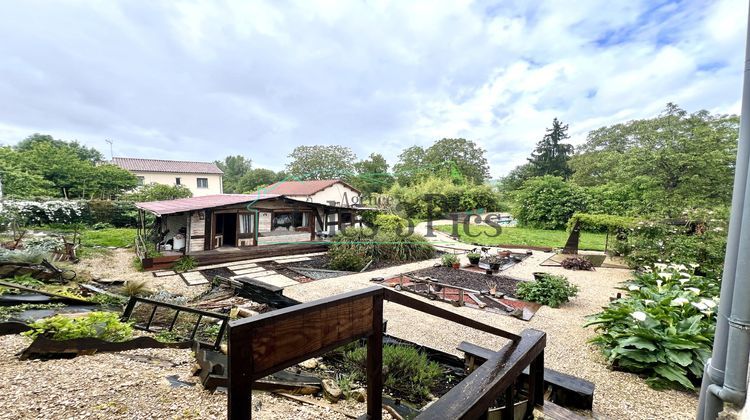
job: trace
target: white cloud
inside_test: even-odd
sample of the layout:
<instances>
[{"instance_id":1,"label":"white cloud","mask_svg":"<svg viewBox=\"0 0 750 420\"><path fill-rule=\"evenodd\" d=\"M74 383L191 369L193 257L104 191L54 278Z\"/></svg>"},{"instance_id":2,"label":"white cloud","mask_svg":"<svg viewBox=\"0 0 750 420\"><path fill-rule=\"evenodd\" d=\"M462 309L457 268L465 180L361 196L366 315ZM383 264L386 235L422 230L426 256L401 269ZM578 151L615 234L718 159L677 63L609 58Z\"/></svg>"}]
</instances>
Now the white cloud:
<instances>
[{"instance_id":1,"label":"white cloud","mask_svg":"<svg viewBox=\"0 0 750 420\"><path fill-rule=\"evenodd\" d=\"M243 154L259 165L281 170L292 147L303 144L342 144L352 146L360 157L379 151L393 164L400 150L413 144L428 145L438 138L459 136L475 140L488 150L493 175L499 176L523 162L554 116L569 124L574 143L582 141L589 130L625 120L653 116L671 100L690 110L704 108L716 112L739 112L746 6L742 0L701 1L655 5L650 1L501 2L353 2L347 1L249 2L241 1L185 1L162 3L80 3L16 2L5 6L0 25L0 142L12 143L33 132L45 132L61 138L76 138L107 152L103 139L115 139L115 154L183 159L218 159L230 154Z\"/></svg>"}]
</instances>

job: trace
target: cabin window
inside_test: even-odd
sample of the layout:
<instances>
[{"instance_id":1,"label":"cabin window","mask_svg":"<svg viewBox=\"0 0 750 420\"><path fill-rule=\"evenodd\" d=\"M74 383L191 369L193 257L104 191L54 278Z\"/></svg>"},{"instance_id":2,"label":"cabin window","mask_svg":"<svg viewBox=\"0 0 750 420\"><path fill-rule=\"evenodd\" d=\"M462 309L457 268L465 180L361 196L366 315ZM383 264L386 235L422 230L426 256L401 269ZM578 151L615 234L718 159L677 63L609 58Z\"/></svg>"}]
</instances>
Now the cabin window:
<instances>
[{"instance_id":1,"label":"cabin window","mask_svg":"<svg viewBox=\"0 0 750 420\"><path fill-rule=\"evenodd\" d=\"M342 224L351 225L352 223L352 213L341 213L341 222Z\"/></svg>"},{"instance_id":2,"label":"cabin window","mask_svg":"<svg viewBox=\"0 0 750 420\"><path fill-rule=\"evenodd\" d=\"M291 231L298 230L298 228L307 228L309 224L310 213L306 212L274 212L272 222L272 230L287 230Z\"/></svg>"},{"instance_id":3,"label":"cabin window","mask_svg":"<svg viewBox=\"0 0 750 420\"><path fill-rule=\"evenodd\" d=\"M249 213L239 213L239 234L246 234L254 232L254 215Z\"/></svg>"},{"instance_id":4,"label":"cabin window","mask_svg":"<svg viewBox=\"0 0 750 420\"><path fill-rule=\"evenodd\" d=\"M145 177L143 176L137 176L138 184L139 186L143 186L145 183Z\"/></svg>"},{"instance_id":5,"label":"cabin window","mask_svg":"<svg viewBox=\"0 0 750 420\"><path fill-rule=\"evenodd\" d=\"M197 188L208 188L208 179L206 178L197 178Z\"/></svg>"},{"instance_id":6,"label":"cabin window","mask_svg":"<svg viewBox=\"0 0 750 420\"><path fill-rule=\"evenodd\" d=\"M181 179L180 177L176 177L175 180L175 185L181 185Z\"/></svg>"}]
</instances>

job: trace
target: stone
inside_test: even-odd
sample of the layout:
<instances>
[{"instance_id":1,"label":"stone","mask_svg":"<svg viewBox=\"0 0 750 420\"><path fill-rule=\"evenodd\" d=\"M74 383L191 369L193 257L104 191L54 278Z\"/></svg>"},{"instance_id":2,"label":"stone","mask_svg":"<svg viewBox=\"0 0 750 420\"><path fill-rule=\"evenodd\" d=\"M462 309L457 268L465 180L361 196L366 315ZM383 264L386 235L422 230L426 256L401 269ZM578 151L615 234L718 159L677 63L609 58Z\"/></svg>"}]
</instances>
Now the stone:
<instances>
[{"instance_id":1,"label":"stone","mask_svg":"<svg viewBox=\"0 0 750 420\"><path fill-rule=\"evenodd\" d=\"M314 358L312 358L299 363L299 366L305 369L311 370L315 369L318 365L318 360Z\"/></svg>"},{"instance_id":2,"label":"stone","mask_svg":"<svg viewBox=\"0 0 750 420\"><path fill-rule=\"evenodd\" d=\"M337 402L342 396L342 392L340 388L336 382L331 379L325 379L322 381L323 393L324 397L329 401L333 403Z\"/></svg>"},{"instance_id":3,"label":"stone","mask_svg":"<svg viewBox=\"0 0 750 420\"><path fill-rule=\"evenodd\" d=\"M367 395L366 390L363 388L359 388L352 390L350 393L350 397L355 400L359 402L363 403L366 401Z\"/></svg>"}]
</instances>

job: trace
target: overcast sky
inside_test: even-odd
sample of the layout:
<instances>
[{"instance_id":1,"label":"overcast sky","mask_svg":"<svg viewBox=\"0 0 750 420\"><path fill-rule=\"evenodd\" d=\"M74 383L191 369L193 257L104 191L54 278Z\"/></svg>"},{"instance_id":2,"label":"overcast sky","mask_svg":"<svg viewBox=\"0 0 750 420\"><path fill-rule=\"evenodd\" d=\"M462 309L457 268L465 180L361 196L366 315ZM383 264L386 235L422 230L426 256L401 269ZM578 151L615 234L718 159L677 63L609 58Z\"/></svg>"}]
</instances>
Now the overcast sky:
<instances>
[{"instance_id":1,"label":"overcast sky","mask_svg":"<svg viewBox=\"0 0 750 420\"><path fill-rule=\"evenodd\" d=\"M739 113L748 0L685 1L605 0L469 2L463 1L239 1L3 1L0 17L0 143L11 144L37 131L68 140L77 139L110 155L105 139L113 139L115 156L214 161L230 154L244 154L257 166L280 170L296 145L338 144L352 147L359 158L381 152L392 165L403 148L415 144L426 146L443 137L465 137L487 149L493 177L500 176L524 161L555 116L569 124L574 144L582 141L589 130L617 122L656 115L670 100L690 111L701 109L724 113Z\"/></svg>"}]
</instances>

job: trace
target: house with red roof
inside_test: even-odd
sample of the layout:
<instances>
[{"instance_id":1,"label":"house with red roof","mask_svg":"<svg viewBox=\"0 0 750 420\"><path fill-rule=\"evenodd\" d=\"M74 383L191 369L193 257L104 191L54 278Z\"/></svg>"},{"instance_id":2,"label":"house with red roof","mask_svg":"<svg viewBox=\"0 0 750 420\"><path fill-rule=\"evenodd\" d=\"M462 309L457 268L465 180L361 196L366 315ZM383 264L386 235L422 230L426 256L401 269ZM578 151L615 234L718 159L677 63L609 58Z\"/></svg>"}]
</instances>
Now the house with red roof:
<instances>
[{"instance_id":1,"label":"house with red roof","mask_svg":"<svg viewBox=\"0 0 750 420\"><path fill-rule=\"evenodd\" d=\"M202 162L136 158L114 157L111 163L134 174L139 180L140 186L154 183L168 185L181 185L189 189L195 197L219 194L223 194L223 185L222 180L223 172L214 162Z\"/></svg>"}]
</instances>

